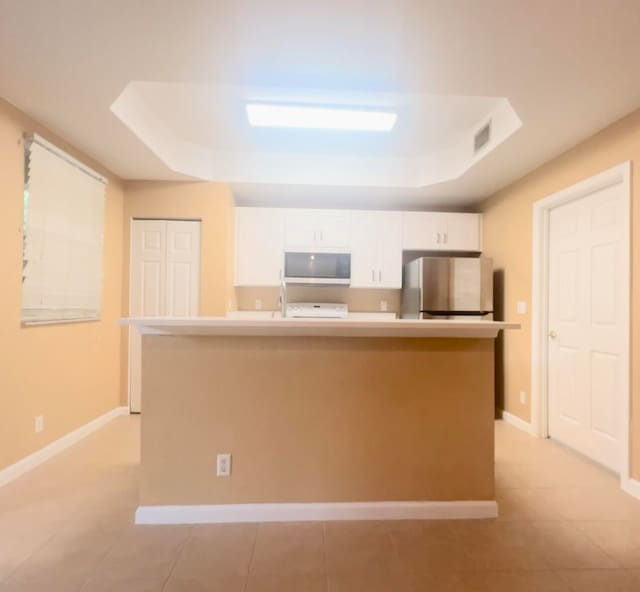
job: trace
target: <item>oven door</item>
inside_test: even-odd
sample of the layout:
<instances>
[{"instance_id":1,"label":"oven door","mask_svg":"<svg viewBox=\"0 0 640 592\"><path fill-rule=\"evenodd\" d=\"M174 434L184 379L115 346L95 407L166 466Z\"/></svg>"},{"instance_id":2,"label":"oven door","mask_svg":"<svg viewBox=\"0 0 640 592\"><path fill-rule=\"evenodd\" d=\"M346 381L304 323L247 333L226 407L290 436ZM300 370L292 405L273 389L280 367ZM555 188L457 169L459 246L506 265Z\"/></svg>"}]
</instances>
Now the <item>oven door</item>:
<instances>
[{"instance_id":1,"label":"oven door","mask_svg":"<svg viewBox=\"0 0 640 592\"><path fill-rule=\"evenodd\" d=\"M285 252L285 281L290 284L315 285L350 285L351 259L350 253L321 253L299 252Z\"/></svg>"}]
</instances>

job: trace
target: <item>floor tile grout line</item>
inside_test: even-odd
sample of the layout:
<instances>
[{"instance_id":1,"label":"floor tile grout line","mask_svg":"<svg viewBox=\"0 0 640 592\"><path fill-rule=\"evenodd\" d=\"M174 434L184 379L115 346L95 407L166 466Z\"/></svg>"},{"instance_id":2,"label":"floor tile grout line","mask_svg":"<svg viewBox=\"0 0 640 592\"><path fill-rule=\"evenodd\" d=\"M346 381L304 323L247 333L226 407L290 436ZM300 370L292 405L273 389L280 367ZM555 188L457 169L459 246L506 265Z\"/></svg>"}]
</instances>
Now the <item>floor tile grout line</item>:
<instances>
[{"instance_id":1,"label":"floor tile grout line","mask_svg":"<svg viewBox=\"0 0 640 592\"><path fill-rule=\"evenodd\" d=\"M260 523L255 523L255 533L252 547L248 565L247 567L247 571L243 588L243 592L247 592L249 584L249 580L251 572L251 568L253 563L258 536L259 535Z\"/></svg>"},{"instance_id":2,"label":"floor tile grout line","mask_svg":"<svg viewBox=\"0 0 640 592\"><path fill-rule=\"evenodd\" d=\"M399 568L402 574L408 575L410 573L406 570L400 555L400 551L398 543L393 535L391 527L389 522L385 524L385 529L388 537L394 550L395 556L398 563ZM408 577L407 580L407 592L411 592L413 588ZM422 526L421 529L422 532Z\"/></svg>"},{"instance_id":3,"label":"floor tile grout line","mask_svg":"<svg viewBox=\"0 0 640 592\"><path fill-rule=\"evenodd\" d=\"M39 551L43 548L49 543L59 534L57 530L54 532L41 543L31 550L27 555L8 571L2 579L0 579L0 584L7 582L19 568L35 555Z\"/></svg>"},{"instance_id":4,"label":"floor tile grout line","mask_svg":"<svg viewBox=\"0 0 640 592\"><path fill-rule=\"evenodd\" d=\"M395 555L399 562L400 561L401 561L399 549L394 536L393 537L392 531L389 525L385 523L385 530L387 535L394 550Z\"/></svg>"},{"instance_id":5,"label":"floor tile grout line","mask_svg":"<svg viewBox=\"0 0 640 592\"><path fill-rule=\"evenodd\" d=\"M98 571L99 567L103 564L107 556L115 546L118 540L120 540L120 535L113 536L113 541L110 543L102 554L98 561L94 564L93 568L84 580L84 581L78 590L78 592L82 592L85 588L87 584L90 580L93 574Z\"/></svg>"},{"instance_id":6,"label":"floor tile grout line","mask_svg":"<svg viewBox=\"0 0 640 592\"><path fill-rule=\"evenodd\" d=\"M162 592L165 590L168 583L171 577L180 558L181 557L188 542L191 538L194 530L193 526L189 526L187 535L184 540L181 544L177 554L165 579L162 586L161 591Z\"/></svg>"},{"instance_id":7,"label":"floor tile grout line","mask_svg":"<svg viewBox=\"0 0 640 592\"><path fill-rule=\"evenodd\" d=\"M330 588L329 580L328 557L327 551L326 536L326 521L322 521L322 542L323 550L324 568L325 586L326 592L329 592Z\"/></svg>"},{"instance_id":8,"label":"floor tile grout line","mask_svg":"<svg viewBox=\"0 0 640 592\"><path fill-rule=\"evenodd\" d=\"M124 530L114 537L114 539L100 559L96 564L91 572L79 590L79 592L84 592L88 583L93 575L93 574L98 572L100 568L104 563L107 557L115 547L119 541L123 539L127 536L126 529L122 529Z\"/></svg>"}]
</instances>

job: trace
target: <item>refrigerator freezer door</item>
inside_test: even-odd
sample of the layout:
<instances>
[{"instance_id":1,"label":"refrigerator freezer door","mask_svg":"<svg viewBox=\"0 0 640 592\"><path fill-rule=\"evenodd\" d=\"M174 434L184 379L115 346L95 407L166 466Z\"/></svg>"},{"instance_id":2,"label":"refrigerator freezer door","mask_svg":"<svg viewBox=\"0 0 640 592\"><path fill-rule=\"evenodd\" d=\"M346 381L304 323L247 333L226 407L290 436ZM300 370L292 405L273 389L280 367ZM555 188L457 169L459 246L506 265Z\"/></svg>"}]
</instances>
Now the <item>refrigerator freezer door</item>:
<instances>
[{"instance_id":1,"label":"refrigerator freezer door","mask_svg":"<svg viewBox=\"0 0 640 592\"><path fill-rule=\"evenodd\" d=\"M420 310L427 313L468 313L489 312L493 311L492 276L492 260L487 258L432 258L426 257L421 259L422 291L421 295Z\"/></svg>"}]
</instances>

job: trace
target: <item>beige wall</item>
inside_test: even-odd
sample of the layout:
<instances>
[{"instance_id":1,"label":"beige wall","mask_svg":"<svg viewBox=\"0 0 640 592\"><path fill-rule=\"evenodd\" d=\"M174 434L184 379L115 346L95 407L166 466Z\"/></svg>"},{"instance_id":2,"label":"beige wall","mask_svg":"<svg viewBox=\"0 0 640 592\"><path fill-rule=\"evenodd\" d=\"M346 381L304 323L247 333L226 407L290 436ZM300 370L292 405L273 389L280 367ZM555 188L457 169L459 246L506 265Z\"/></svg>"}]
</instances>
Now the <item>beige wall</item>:
<instances>
[{"instance_id":1,"label":"beige wall","mask_svg":"<svg viewBox=\"0 0 640 592\"><path fill-rule=\"evenodd\" d=\"M145 406L142 428L141 505L245 503L429 500L485 500L494 498L493 339L326 338L316 337L198 337L144 336L142 366ZM216 478L216 453L232 453L232 477Z\"/></svg>"},{"instance_id":2,"label":"beige wall","mask_svg":"<svg viewBox=\"0 0 640 592\"><path fill-rule=\"evenodd\" d=\"M121 304L123 191L120 182L111 174L6 102L0 100L0 273L2 284L0 291L0 470L120 404L120 329L116 324ZM22 223L24 159L23 133L38 133L109 178L106 190L104 248L104 277L102 299L102 320L95 322L22 328L20 324L22 249ZM44 415L45 429L40 434L34 434L34 419L35 415Z\"/></svg>"},{"instance_id":3,"label":"beige wall","mask_svg":"<svg viewBox=\"0 0 640 592\"><path fill-rule=\"evenodd\" d=\"M503 274L505 319L523 322L523 330L510 332L504 337L504 409L525 420L530 421L531 341L530 313L523 317L515 314L517 300L524 300L531 304L532 267L532 207L534 202L625 161L632 161L632 368L631 376L632 394L632 408L637 409L640 404L640 365L637 358L640 346L640 187L635 181L640 161L640 111L636 111L490 198L482 207L484 214L484 253L494 258L495 269ZM636 413L632 423L632 475L640 478L640 415ZM518 402L521 389L527 393L527 403Z\"/></svg>"},{"instance_id":4,"label":"beige wall","mask_svg":"<svg viewBox=\"0 0 640 592\"><path fill-rule=\"evenodd\" d=\"M201 238L201 266L200 315L205 316L225 315L228 309L234 307L235 298L232 287L233 279L233 257L234 201L228 185L218 183L196 182L169 182L137 181L125 183L123 248L122 316L127 316L129 308L129 248L131 219L136 218L184 219L198 219L202 221ZM122 337L121 360L121 382L122 404L126 406L128 395L128 333L124 332Z\"/></svg>"}]
</instances>

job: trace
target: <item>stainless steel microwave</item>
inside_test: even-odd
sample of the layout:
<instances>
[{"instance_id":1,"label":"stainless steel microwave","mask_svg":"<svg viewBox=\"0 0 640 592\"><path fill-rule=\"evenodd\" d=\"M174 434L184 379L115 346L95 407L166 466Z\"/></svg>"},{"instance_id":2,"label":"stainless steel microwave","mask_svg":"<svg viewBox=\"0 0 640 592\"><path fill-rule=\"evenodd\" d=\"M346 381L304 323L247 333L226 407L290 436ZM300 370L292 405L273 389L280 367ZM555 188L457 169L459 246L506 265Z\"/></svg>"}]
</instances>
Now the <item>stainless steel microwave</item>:
<instances>
[{"instance_id":1,"label":"stainless steel microwave","mask_svg":"<svg viewBox=\"0 0 640 592\"><path fill-rule=\"evenodd\" d=\"M345 253L289 252L285 252L285 282L292 284L335 285L349 285L351 280L351 253Z\"/></svg>"}]
</instances>

